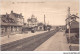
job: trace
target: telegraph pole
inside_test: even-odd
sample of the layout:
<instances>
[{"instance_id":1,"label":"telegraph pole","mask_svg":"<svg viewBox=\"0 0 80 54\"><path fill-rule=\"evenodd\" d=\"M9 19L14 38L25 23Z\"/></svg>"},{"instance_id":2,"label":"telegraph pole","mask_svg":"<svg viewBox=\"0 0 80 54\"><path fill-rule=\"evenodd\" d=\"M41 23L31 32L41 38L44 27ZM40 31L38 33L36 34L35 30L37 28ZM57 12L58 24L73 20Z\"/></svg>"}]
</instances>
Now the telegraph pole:
<instances>
[{"instance_id":1,"label":"telegraph pole","mask_svg":"<svg viewBox=\"0 0 80 54\"><path fill-rule=\"evenodd\" d=\"M69 32L69 43L70 41L70 7L68 7L68 16L69 20L68 20Z\"/></svg>"},{"instance_id":2,"label":"telegraph pole","mask_svg":"<svg viewBox=\"0 0 80 54\"><path fill-rule=\"evenodd\" d=\"M71 28L70 21L70 7L68 7L68 20L69 32L69 47L71 51L71 46L70 41L71 43L70 32L70 26Z\"/></svg>"},{"instance_id":3,"label":"telegraph pole","mask_svg":"<svg viewBox=\"0 0 80 54\"><path fill-rule=\"evenodd\" d=\"M69 27L68 23L70 22L70 7L68 7L67 13L68 11L66 22L66 30L68 25Z\"/></svg>"},{"instance_id":4,"label":"telegraph pole","mask_svg":"<svg viewBox=\"0 0 80 54\"><path fill-rule=\"evenodd\" d=\"M68 7L68 18L70 15L70 7Z\"/></svg>"},{"instance_id":5,"label":"telegraph pole","mask_svg":"<svg viewBox=\"0 0 80 54\"><path fill-rule=\"evenodd\" d=\"M45 30L45 13L44 15L44 32Z\"/></svg>"}]
</instances>

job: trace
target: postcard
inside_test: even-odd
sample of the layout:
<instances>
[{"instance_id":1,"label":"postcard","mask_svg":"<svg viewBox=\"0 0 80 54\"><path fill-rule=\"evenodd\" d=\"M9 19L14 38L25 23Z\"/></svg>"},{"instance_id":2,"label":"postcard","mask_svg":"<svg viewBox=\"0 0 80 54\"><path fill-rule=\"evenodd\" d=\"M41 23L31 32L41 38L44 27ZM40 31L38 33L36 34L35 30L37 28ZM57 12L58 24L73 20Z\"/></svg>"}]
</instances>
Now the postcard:
<instances>
[{"instance_id":1,"label":"postcard","mask_svg":"<svg viewBox=\"0 0 80 54\"><path fill-rule=\"evenodd\" d=\"M54 51L52 52L57 51L79 51L79 38L80 40L79 35L79 0L0 0L0 27L1 31L0 36L1 34L0 38L1 42L0 43L1 51Z\"/></svg>"}]
</instances>

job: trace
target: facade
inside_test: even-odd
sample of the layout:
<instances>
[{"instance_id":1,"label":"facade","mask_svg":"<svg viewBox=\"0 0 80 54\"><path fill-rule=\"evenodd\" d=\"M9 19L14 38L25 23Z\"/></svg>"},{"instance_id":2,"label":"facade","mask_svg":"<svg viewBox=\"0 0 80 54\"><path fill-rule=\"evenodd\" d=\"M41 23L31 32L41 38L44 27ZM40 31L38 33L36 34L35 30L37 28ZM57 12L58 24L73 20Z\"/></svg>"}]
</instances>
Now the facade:
<instances>
[{"instance_id":1,"label":"facade","mask_svg":"<svg viewBox=\"0 0 80 54\"><path fill-rule=\"evenodd\" d=\"M74 33L79 33L79 22L78 22L74 20L72 21L71 22L70 30L72 30L69 32Z\"/></svg>"},{"instance_id":2,"label":"facade","mask_svg":"<svg viewBox=\"0 0 80 54\"><path fill-rule=\"evenodd\" d=\"M69 33L69 29L70 29L70 33L79 33L79 17L78 17L76 13L76 15L74 14L70 14L70 6L68 9L68 16L66 20L65 19L66 23L66 33Z\"/></svg>"},{"instance_id":3,"label":"facade","mask_svg":"<svg viewBox=\"0 0 80 54\"><path fill-rule=\"evenodd\" d=\"M72 21L76 21L79 20L79 17L73 14L74 15L70 15L70 17L66 19L66 24L67 30L69 27L69 23L70 25Z\"/></svg>"},{"instance_id":4,"label":"facade","mask_svg":"<svg viewBox=\"0 0 80 54\"><path fill-rule=\"evenodd\" d=\"M21 33L22 31L22 27L24 23L24 19L22 15L23 14L18 14L13 12L12 10L10 14L5 13L7 14L3 15L0 15L1 21L1 35L3 36L12 34Z\"/></svg>"},{"instance_id":5,"label":"facade","mask_svg":"<svg viewBox=\"0 0 80 54\"><path fill-rule=\"evenodd\" d=\"M44 29L44 24L42 23L38 23L38 31L43 31Z\"/></svg>"},{"instance_id":6,"label":"facade","mask_svg":"<svg viewBox=\"0 0 80 54\"><path fill-rule=\"evenodd\" d=\"M79 19L79 17L73 14L72 16L71 14L70 18L67 18L66 20L67 24L66 22L66 32L68 32L69 28L70 25L70 32L73 33L77 33L75 32L79 33L79 22L75 19Z\"/></svg>"},{"instance_id":7,"label":"facade","mask_svg":"<svg viewBox=\"0 0 80 54\"><path fill-rule=\"evenodd\" d=\"M37 21L38 22L36 17L33 15L32 15L30 19L29 17L28 21L27 19L28 25L29 28L34 27L38 26L37 25Z\"/></svg>"}]
</instances>

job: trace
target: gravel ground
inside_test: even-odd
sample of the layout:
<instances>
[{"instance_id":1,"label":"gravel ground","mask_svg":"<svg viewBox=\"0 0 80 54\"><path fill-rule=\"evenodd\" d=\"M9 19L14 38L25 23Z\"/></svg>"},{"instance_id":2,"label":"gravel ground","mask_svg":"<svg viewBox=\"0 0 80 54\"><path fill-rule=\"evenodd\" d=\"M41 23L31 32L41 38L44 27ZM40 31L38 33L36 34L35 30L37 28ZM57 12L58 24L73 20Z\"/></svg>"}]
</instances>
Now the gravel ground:
<instances>
[{"instance_id":1,"label":"gravel ground","mask_svg":"<svg viewBox=\"0 0 80 54\"><path fill-rule=\"evenodd\" d=\"M32 33L31 32L20 34L10 35L9 39L8 36L0 37L1 41L0 40L0 45L12 42L18 40L25 38L26 38L39 34L46 32L48 31L40 31L42 32L38 32Z\"/></svg>"},{"instance_id":2,"label":"gravel ground","mask_svg":"<svg viewBox=\"0 0 80 54\"><path fill-rule=\"evenodd\" d=\"M64 32L60 32L62 31L58 32L47 40L47 41L42 44L37 48L33 51L70 51L69 48L69 46L67 42L66 36L64 36Z\"/></svg>"}]
</instances>

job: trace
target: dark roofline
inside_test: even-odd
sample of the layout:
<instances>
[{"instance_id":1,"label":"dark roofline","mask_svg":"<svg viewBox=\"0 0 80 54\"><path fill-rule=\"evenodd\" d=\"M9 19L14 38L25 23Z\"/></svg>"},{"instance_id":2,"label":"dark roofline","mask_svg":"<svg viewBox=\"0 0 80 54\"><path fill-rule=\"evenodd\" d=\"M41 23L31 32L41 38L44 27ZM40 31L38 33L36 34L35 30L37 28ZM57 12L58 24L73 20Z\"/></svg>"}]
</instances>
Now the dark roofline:
<instances>
[{"instance_id":1,"label":"dark roofline","mask_svg":"<svg viewBox=\"0 0 80 54\"><path fill-rule=\"evenodd\" d=\"M74 14L73 14L69 17L72 18L70 17L75 16L76 18L80 18ZM68 19L70 18L66 18L65 21Z\"/></svg>"},{"instance_id":2,"label":"dark roofline","mask_svg":"<svg viewBox=\"0 0 80 54\"><path fill-rule=\"evenodd\" d=\"M80 18L74 14L70 16L76 16L74 17Z\"/></svg>"}]
</instances>

